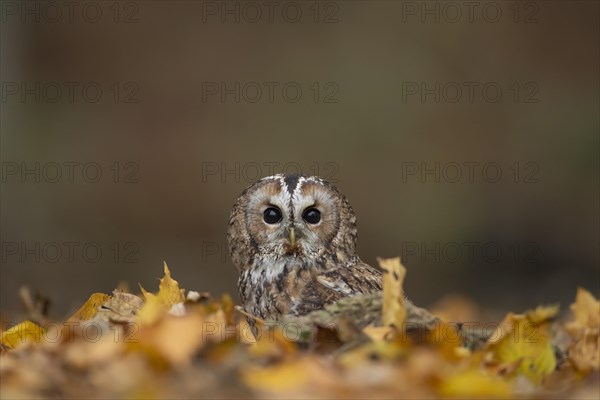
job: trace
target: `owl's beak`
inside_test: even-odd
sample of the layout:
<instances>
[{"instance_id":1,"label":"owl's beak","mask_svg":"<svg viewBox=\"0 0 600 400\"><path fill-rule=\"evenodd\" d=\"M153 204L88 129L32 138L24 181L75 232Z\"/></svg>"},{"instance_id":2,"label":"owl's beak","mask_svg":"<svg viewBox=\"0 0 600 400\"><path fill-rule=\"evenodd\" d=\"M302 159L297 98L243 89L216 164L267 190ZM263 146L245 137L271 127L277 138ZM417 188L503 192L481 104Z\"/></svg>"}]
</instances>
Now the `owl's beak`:
<instances>
[{"instance_id":1,"label":"owl's beak","mask_svg":"<svg viewBox=\"0 0 600 400\"><path fill-rule=\"evenodd\" d=\"M295 228L291 226L289 234L289 238L291 246L295 246L296 244Z\"/></svg>"}]
</instances>

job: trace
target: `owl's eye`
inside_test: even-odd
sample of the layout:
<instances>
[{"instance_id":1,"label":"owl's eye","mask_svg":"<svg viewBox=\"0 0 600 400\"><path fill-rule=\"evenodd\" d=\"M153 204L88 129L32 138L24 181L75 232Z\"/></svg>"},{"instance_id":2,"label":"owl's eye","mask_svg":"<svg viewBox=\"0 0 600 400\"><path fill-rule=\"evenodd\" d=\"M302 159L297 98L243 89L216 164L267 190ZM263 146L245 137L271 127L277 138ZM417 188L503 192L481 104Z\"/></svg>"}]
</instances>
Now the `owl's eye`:
<instances>
[{"instance_id":1,"label":"owl's eye","mask_svg":"<svg viewBox=\"0 0 600 400\"><path fill-rule=\"evenodd\" d=\"M304 212L302 216L303 219L307 222L311 224L315 224L319 223L321 219L321 215L319 210L315 208L309 208L304 211Z\"/></svg>"},{"instance_id":2,"label":"owl's eye","mask_svg":"<svg viewBox=\"0 0 600 400\"><path fill-rule=\"evenodd\" d=\"M269 207L264 211L263 216L264 221L269 224L275 224L282 220L282 215L279 209L275 207Z\"/></svg>"}]
</instances>

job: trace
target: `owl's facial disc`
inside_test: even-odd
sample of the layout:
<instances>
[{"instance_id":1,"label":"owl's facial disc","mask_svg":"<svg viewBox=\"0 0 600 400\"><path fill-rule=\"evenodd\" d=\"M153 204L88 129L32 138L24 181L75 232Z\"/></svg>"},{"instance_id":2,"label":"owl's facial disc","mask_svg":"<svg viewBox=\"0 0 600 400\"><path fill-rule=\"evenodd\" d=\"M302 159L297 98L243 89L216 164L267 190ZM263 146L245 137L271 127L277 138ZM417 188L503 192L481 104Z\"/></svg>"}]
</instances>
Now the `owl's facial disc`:
<instances>
[{"instance_id":1,"label":"owl's facial disc","mask_svg":"<svg viewBox=\"0 0 600 400\"><path fill-rule=\"evenodd\" d=\"M335 237L339 229L340 204L339 203L339 197L335 196L335 193L327 188L319 181L306 180L299 185L294 191L292 198L292 207L298 237L302 238L301 242L310 247L311 251L318 252L329 246L331 242Z\"/></svg>"},{"instance_id":2,"label":"owl's facial disc","mask_svg":"<svg viewBox=\"0 0 600 400\"><path fill-rule=\"evenodd\" d=\"M272 254L281 257L304 255L308 256L321 254L329 247L339 231L340 221L341 197L338 192L325 185L323 181L318 178L286 175L279 175L263 179L258 183L255 190L250 193L246 209L248 232L253 243Z\"/></svg>"}]
</instances>

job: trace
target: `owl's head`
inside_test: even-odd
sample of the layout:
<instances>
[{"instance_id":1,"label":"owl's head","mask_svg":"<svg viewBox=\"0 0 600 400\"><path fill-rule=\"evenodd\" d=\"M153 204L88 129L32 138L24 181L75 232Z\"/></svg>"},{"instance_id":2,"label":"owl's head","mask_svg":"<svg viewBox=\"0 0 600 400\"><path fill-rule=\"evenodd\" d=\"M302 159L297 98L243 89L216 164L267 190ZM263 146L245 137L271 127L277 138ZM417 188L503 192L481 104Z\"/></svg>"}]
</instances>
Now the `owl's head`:
<instances>
[{"instance_id":1,"label":"owl's head","mask_svg":"<svg viewBox=\"0 0 600 400\"><path fill-rule=\"evenodd\" d=\"M259 257L263 260L279 261L283 258L295 258L304 263L323 263L324 257L331 257L337 262L342 262L356 258L356 246L357 232L355 215L347 199L333 185L318 177L280 174L263 178L246 189L237 200L231 213L228 232L229 249L234 263L240 271L253 267Z\"/></svg>"}]
</instances>

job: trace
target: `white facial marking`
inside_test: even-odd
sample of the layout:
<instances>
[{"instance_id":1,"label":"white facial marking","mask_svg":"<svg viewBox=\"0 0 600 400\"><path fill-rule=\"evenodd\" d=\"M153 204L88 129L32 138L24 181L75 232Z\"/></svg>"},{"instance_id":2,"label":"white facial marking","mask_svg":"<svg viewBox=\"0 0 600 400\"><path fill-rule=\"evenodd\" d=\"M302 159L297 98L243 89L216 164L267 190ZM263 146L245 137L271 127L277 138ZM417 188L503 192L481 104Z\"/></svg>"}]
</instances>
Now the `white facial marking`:
<instances>
[{"instance_id":1,"label":"white facial marking","mask_svg":"<svg viewBox=\"0 0 600 400\"><path fill-rule=\"evenodd\" d=\"M298 179L298 183L294 191L292 196L293 202L293 210L296 217L297 221L301 221L303 211L308 207L316 203L316 199L312 196L302 196L302 189L305 183L317 183L323 186L323 182L319 178L313 177L302 177Z\"/></svg>"}]
</instances>

